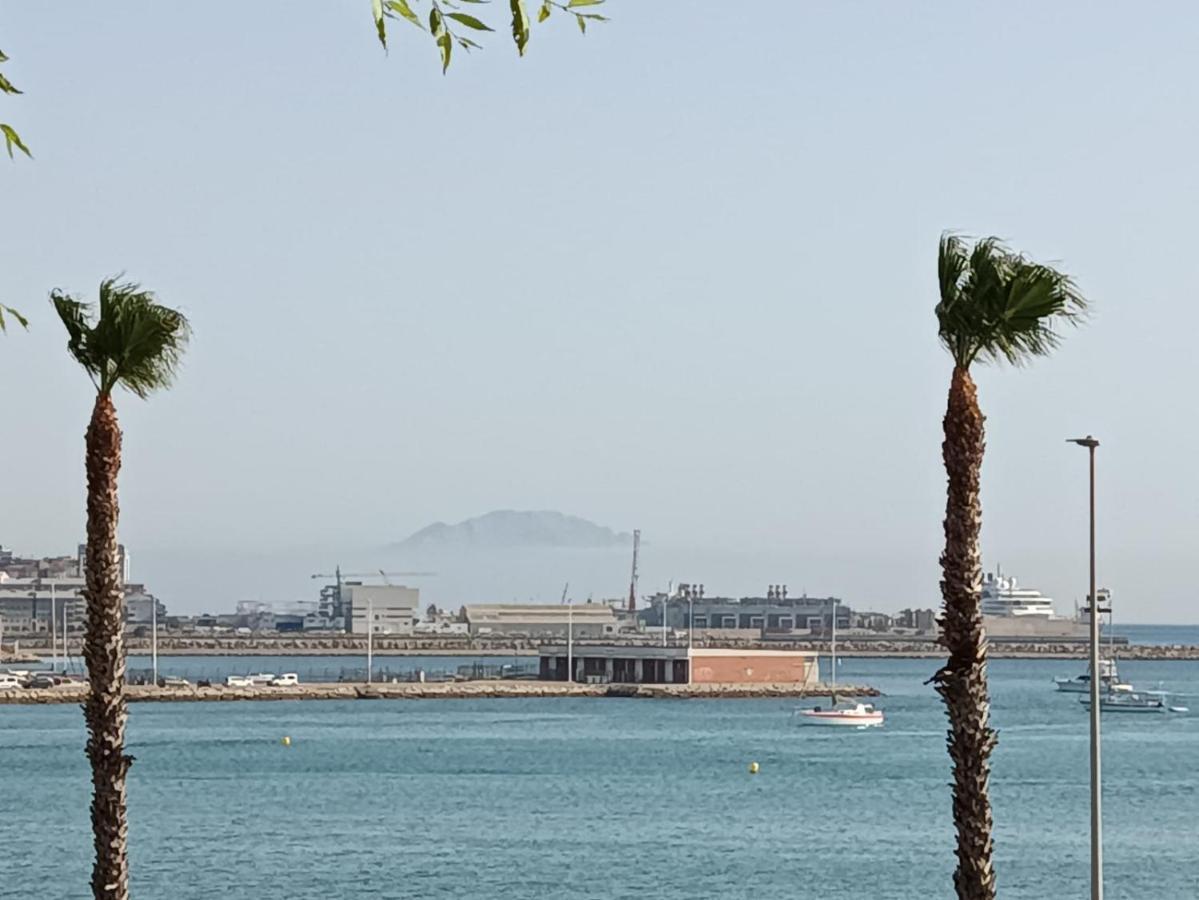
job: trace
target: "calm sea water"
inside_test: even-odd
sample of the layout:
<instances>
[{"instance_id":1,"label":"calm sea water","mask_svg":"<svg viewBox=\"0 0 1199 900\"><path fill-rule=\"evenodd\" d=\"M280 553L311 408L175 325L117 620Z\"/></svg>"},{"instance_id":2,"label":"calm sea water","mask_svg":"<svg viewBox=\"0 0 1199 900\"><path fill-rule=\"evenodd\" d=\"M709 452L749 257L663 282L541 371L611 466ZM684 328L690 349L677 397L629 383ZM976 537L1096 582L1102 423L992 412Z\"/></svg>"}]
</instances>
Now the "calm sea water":
<instances>
[{"instance_id":1,"label":"calm sea water","mask_svg":"<svg viewBox=\"0 0 1199 900\"><path fill-rule=\"evenodd\" d=\"M845 660L840 677L879 685L889 720L884 730L844 732L797 727L790 701L517 700L146 704L132 707L130 800L134 895L143 898L338 900L345 898L796 898L950 898L952 842L943 714L925 680L934 663L915 660ZM1002 898L1085 898L1088 857L1087 718L1076 698L1052 691L1051 678L1078 672L1078 662L997 660L991 667L995 722L1001 731L993 785ZM1199 897L1199 716L1105 718L1105 811L1108 897L1118 899ZM0 897L86 899L90 864L89 787L78 708L0 707ZM1121 673L1139 683L1199 695L1199 663L1128 662ZM749 761L761 763L760 775L747 774Z\"/></svg>"}]
</instances>

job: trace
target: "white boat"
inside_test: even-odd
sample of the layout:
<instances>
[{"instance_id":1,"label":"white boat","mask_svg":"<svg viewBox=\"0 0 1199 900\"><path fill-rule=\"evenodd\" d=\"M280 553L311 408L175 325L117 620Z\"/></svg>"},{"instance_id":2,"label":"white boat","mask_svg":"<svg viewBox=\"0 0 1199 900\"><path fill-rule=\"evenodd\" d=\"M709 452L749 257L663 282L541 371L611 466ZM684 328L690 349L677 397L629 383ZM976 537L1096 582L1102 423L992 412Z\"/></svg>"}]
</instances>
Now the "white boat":
<instances>
[{"instance_id":1,"label":"white boat","mask_svg":"<svg viewBox=\"0 0 1199 900\"><path fill-rule=\"evenodd\" d=\"M871 704L839 702L834 701L833 705L826 709L819 707L800 711L801 720L804 724L821 726L876 727L884 724L884 715Z\"/></svg>"},{"instance_id":2,"label":"white boat","mask_svg":"<svg viewBox=\"0 0 1199 900\"><path fill-rule=\"evenodd\" d=\"M884 714L872 705L854 701L838 701L836 695L836 620L837 606L834 600L831 630L830 648L831 652L831 672L830 683L832 698L831 705L826 708L818 707L798 710L801 724L816 726L847 727L865 728L882 726L884 722Z\"/></svg>"},{"instance_id":3,"label":"white boat","mask_svg":"<svg viewBox=\"0 0 1199 900\"><path fill-rule=\"evenodd\" d=\"M1114 657L1109 659L1100 659L1100 693L1121 693L1133 691L1133 685L1120 681ZM1072 678L1056 677L1054 682L1059 692L1090 694L1090 675L1088 671Z\"/></svg>"},{"instance_id":4,"label":"white boat","mask_svg":"<svg viewBox=\"0 0 1199 900\"><path fill-rule=\"evenodd\" d=\"M998 570L994 573L987 573L982 586L981 595L981 611L984 616L993 616L1003 618L1030 618L1050 619L1055 618L1053 600L1035 589L1018 587L1015 577L1004 576Z\"/></svg>"},{"instance_id":5,"label":"white boat","mask_svg":"<svg viewBox=\"0 0 1199 900\"><path fill-rule=\"evenodd\" d=\"M1169 712L1185 712L1185 707L1170 707L1167 702L1167 693L1162 691L1129 691L1103 695L1100 699L1101 712L1149 714L1163 714ZM1089 710L1091 702L1090 695L1080 697L1080 703Z\"/></svg>"}]
</instances>

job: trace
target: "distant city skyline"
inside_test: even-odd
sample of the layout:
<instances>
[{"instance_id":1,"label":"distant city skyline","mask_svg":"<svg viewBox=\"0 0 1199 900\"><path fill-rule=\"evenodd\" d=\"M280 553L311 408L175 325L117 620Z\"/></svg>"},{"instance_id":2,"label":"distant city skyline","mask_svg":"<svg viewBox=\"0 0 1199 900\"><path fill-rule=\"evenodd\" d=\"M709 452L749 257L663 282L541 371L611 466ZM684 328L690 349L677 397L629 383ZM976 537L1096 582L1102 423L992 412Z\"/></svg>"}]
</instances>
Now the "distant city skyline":
<instances>
[{"instance_id":1,"label":"distant city skyline","mask_svg":"<svg viewBox=\"0 0 1199 900\"><path fill-rule=\"evenodd\" d=\"M936 243L943 229L996 236L1075 275L1095 313L1053 356L1019 371L990 366L976 372L988 429L982 500L984 557L1054 597L1064 613L1086 592L1086 458L1064 440L1089 432L1099 438L1099 581L1115 595L1117 621L1199 623L1190 595L1199 529L1199 472L1190 460L1199 432L1190 410L1199 306L1189 238L1199 187L1194 5L1100 8L1079 2L915 10L877 5L803 5L779 28L733 16L682 15L672 4L610 4L611 22L582 36L559 28L519 58L501 41L441 72L429 47L400 33L385 56L362 11L330 3L287 15L252 3L183 13L137 2L72 10L68 29L54 5L18 3L5 11L5 72L25 93L3 103L36 158L1 162L5 207L0 298L32 319L0 339L6 441L0 483L0 536L24 552L74 547L84 528L83 434L94 395L45 299L54 286L93 298L101 277L123 271L188 313L196 332L174 389L147 402L117 396L124 437L121 536L146 584L171 607L201 612L209 597L290 599L316 594L307 576L353 557L372 563L381 548L435 521L456 522L493 509L557 509L646 539L642 584L692 578L729 593L781 581L883 610L937 603L945 486L939 446L950 364L936 337ZM541 570L485 562L437 582L451 598L490 578L497 597L554 600L566 580L598 595L625 590L626 564L566 557Z\"/></svg>"}]
</instances>

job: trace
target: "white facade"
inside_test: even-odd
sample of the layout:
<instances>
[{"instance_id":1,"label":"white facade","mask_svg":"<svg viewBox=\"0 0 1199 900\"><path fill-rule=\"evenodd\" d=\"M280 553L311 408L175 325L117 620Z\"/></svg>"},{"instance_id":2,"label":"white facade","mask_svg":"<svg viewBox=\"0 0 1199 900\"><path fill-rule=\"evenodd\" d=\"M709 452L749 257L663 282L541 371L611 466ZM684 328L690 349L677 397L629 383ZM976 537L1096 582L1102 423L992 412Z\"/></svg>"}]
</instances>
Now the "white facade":
<instances>
[{"instance_id":1,"label":"white facade","mask_svg":"<svg viewBox=\"0 0 1199 900\"><path fill-rule=\"evenodd\" d=\"M419 589L388 585L342 585L343 597L350 610L351 634L368 634L368 613L375 634L411 635L420 619L419 604Z\"/></svg>"}]
</instances>

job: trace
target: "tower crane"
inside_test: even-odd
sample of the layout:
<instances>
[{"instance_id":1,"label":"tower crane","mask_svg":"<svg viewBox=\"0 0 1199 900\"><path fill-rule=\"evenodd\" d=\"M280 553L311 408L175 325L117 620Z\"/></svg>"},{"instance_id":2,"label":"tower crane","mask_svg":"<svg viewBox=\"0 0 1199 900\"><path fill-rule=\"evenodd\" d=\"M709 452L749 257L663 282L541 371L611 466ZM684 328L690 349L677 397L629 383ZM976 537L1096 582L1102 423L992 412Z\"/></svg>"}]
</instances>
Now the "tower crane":
<instances>
[{"instance_id":1,"label":"tower crane","mask_svg":"<svg viewBox=\"0 0 1199 900\"><path fill-rule=\"evenodd\" d=\"M437 572L421 571L389 572L380 569L367 573L360 573L342 572L338 564L334 573L318 573L310 575L312 579L335 579L336 589L336 601L339 612L344 609L342 590L344 578L368 578L381 577L386 585L390 585L389 577L428 577L435 576Z\"/></svg>"}]
</instances>

